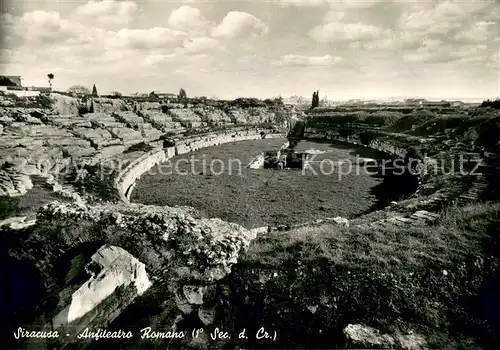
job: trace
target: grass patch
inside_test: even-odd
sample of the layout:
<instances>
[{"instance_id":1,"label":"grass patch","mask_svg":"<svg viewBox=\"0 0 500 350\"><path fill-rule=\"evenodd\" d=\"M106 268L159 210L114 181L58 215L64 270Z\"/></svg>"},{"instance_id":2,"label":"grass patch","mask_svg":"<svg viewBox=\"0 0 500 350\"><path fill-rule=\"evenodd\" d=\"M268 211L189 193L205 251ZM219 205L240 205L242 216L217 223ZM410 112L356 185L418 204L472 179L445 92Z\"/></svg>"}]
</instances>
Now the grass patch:
<instances>
[{"instance_id":1,"label":"grass patch","mask_svg":"<svg viewBox=\"0 0 500 350\"><path fill-rule=\"evenodd\" d=\"M443 211L437 224L426 227L411 227L371 231L328 225L296 229L284 234L273 234L256 240L236 268L232 281L234 289L238 283L245 285L244 290L259 290L264 296L242 292L240 307L235 313L251 306L267 315L262 322L273 322L286 336L301 333L303 339L313 339L307 346L321 348L326 340L312 328L299 327L301 317L307 324L311 318L324 329L341 329L349 323L364 323L387 331L415 329L426 336L432 348L447 346L469 348L471 339L479 346L494 347L500 340L496 330L499 324L500 305L497 293L500 279L500 203L471 205L466 207L451 207ZM301 341L288 339L287 346L298 346ZM275 275L265 283L259 282L263 275ZM310 305L318 307L313 317L307 310ZM344 346L340 341L337 346Z\"/></svg>"}]
</instances>

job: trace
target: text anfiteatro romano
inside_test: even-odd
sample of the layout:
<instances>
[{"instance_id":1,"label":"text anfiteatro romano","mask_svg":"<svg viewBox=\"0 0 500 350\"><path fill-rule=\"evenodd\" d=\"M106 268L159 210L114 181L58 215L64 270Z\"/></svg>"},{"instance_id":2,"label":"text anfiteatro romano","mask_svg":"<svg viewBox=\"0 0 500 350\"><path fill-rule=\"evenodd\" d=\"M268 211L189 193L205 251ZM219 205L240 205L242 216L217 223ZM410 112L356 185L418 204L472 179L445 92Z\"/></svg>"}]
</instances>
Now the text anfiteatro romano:
<instances>
[{"instance_id":1,"label":"text anfiteatro romano","mask_svg":"<svg viewBox=\"0 0 500 350\"><path fill-rule=\"evenodd\" d=\"M145 327L139 331L138 335L140 339L181 339L190 336L197 338L206 331L202 328L196 328L192 330L190 334L184 331L160 331L154 330L150 327ZM90 339L96 341L100 339L127 339L134 338L133 332L120 330L110 331L100 328L93 330L86 328L75 336L78 339ZM19 327L14 334L15 339L31 338L40 339L51 338L53 339L74 336L69 333L62 334L56 330L54 331L32 331ZM251 337L261 340L270 340L275 341L277 338L277 332L268 330L261 326L252 336L245 328L235 336L238 339L248 339ZM210 339L217 340L231 339L234 335L222 330L217 327L209 334Z\"/></svg>"}]
</instances>

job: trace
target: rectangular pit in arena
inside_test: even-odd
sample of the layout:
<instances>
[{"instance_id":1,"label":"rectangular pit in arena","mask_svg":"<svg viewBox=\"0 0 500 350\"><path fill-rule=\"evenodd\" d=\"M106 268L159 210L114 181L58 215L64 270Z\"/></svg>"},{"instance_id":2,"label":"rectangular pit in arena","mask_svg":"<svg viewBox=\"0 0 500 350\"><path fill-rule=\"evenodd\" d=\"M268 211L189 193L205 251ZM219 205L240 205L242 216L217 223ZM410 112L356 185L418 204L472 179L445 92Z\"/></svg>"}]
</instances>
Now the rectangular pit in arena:
<instances>
[{"instance_id":1,"label":"rectangular pit in arena","mask_svg":"<svg viewBox=\"0 0 500 350\"><path fill-rule=\"evenodd\" d=\"M298 152L291 149L282 149L277 151L275 150L264 151L264 168L269 169L303 169L306 162L309 158L310 154L306 152Z\"/></svg>"}]
</instances>

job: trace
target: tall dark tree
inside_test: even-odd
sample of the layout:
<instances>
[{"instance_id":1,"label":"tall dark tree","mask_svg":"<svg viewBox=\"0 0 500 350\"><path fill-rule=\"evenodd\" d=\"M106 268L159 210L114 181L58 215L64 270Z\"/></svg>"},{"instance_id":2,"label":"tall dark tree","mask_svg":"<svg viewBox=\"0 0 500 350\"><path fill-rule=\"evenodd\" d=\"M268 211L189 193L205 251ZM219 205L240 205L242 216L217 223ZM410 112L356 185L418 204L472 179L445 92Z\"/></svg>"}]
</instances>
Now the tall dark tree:
<instances>
[{"instance_id":1,"label":"tall dark tree","mask_svg":"<svg viewBox=\"0 0 500 350\"><path fill-rule=\"evenodd\" d=\"M179 92L178 98L181 100L183 100L187 98L187 96L186 92L182 87Z\"/></svg>"},{"instance_id":2,"label":"tall dark tree","mask_svg":"<svg viewBox=\"0 0 500 350\"><path fill-rule=\"evenodd\" d=\"M314 92L313 91L312 103L311 107L313 108L318 107L319 103L319 90Z\"/></svg>"},{"instance_id":3,"label":"tall dark tree","mask_svg":"<svg viewBox=\"0 0 500 350\"><path fill-rule=\"evenodd\" d=\"M94 97L98 97L98 93L95 85L94 83L92 91L92 96Z\"/></svg>"},{"instance_id":4,"label":"tall dark tree","mask_svg":"<svg viewBox=\"0 0 500 350\"><path fill-rule=\"evenodd\" d=\"M186 92L182 87L179 92L178 98L181 103L185 103L184 104L185 109L187 106L187 96Z\"/></svg>"},{"instance_id":5,"label":"tall dark tree","mask_svg":"<svg viewBox=\"0 0 500 350\"><path fill-rule=\"evenodd\" d=\"M52 88L52 81L54 78L54 74L52 73L50 73L47 75L50 86L51 90Z\"/></svg>"}]
</instances>

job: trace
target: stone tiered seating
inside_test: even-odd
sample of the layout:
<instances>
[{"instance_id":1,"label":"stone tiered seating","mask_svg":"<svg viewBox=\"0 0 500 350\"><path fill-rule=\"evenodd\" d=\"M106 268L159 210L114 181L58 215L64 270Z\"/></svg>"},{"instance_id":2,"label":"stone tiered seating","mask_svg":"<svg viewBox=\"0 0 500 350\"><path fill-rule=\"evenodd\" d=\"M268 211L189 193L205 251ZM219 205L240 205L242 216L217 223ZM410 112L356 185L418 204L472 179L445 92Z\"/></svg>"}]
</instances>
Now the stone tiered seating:
<instances>
[{"instance_id":1,"label":"stone tiered seating","mask_svg":"<svg viewBox=\"0 0 500 350\"><path fill-rule=\"evenodd\" d=\"M232 109L228 112L230 113L230 118L231 118L233 123L238 124L246 124L247 122L247 117L241 109Z\"/></svg>"},{"instance_id":2,"label":"stone tiered seating","mask_svg":"<svg viewBox=\"0 0 500 350\"><path fill-rule=\"evenodd\" d=\"M122 143L120 139L115 137L108 131L104 129L100 128L93 129L91 128L75 128L74 131L75 134L84 139L91 141L93 145L98 148L106 147L107 146L120 144Z\"/></svg>"},{"instance_id":3,"label":"stone tiered seating","mask_svg":"<svg viewBox=\"0 0 500 350\"><path fill-rule=\"evenodd\" d=\"M137 143L142 141L142 134L135 130L130 128L124 123L117 121L112 115L104 113L91 113L84 116L88 118L95 124L103 128L110 132L113 137L118 138L126 145Z\"/></svg>"},{"instance_id":4,"label":"stone tiered seating","mask_svg":"<svg viewBox=\"0 0 500 350\"><path fill-rule=\"evenodd\" d=\"M144 123L139 129L141 133L143 138L147 141L150 141L158 139L162 134L163 136L163 132L155 128L149 123Z\"/></svg>"},{"instance_id":5,"label":"stone tiered seating","mask_svg":"<svg viewBox=\"0 0 500 350\"><path fill-rule=\"evenodd\" d=\"M182 126L180 122L174 121L170 115L165 114L161 112L150 111L142 112L145 121L149 122L152 126L166 133L169 132L181 132L185 130Z\"/></svg>"},{"instance_id":6,"label":"stone tiered seating","mask_svg":"<svg viewBox=\"0 0 500 350\"><path fill-rule=\"evenodd\" d=\"M18 196L23 195L33 186L30 180L29 176L18 173L17 172L7 171L0 169L0 196Z\"/></svg>"},{"instance_id":7,"label":"stone tiered seating","mask_svg":"<svg viewBox=\"0 0 500 350\"><path fill-rule=\"evenodd\" d=\"M113 115L117 120L127 124L129 126L141 133L142 137L146 141L150 141L158 139L163 133L162 131L157 129L150 123L145 121L143 118L132 112L121 112L113 114ZM155 112L146 112L149 113L155 114Z\"/></svg>"},{"instance_id":8,"label":"stone tiered seating","mask_svg":"<svg viewBox=\"0 0 500 350\"><path fill-rule=\"evenodd\" d=\"M28 124L36 124L38 125L43 124L41 120L29 114L20 114L16 116L15 115L15 119L20 122L22 122Z\"/></svg>"},{"instance_id":9,"label":"stone tiered seating","mask_svg":"<svg viewBox=\"0 0 500 350\"><path fill-rule=\"evenodd\" d=\"M128 145L141 142L143 139L141 132L125 127L117 127L113 128L110 128L110 132L114 135L115 135L122 140L125 145Z\"/></svg>"},{"instance_id":10,"label":"stone tiered seating","mask_svg":"<svg viewBox=\"0 0 500 350\"><path fill-rule=\"evenodd\" d=\"M64 128L83 127L87 128L91 128L92 126L91 122L87 119L79 116L71 115L51 115L46 118L53 124Z\"/></svg>"},{"instance_id":11,"label":"stone tiered seating","mask_svg":"<svg viewBox=\"0 0 500 350\"><path fill-rule=\"evenodd\" d=\"M208 123L212 125L219 125L230 124L233 122L232 121L231 117L227 115L224 111L215 109L216 108L197 108L196 111L200 116L202 121Z\"/></svg>"},{"instance_id":12,"label":"stone tiered seating","mask_svg":"<svg viewBox=\"0 0 500 350\"><path fill-rule=\"evenodd\" d=\"M2 147L5 148L23 147L31 149L32 148L36 148L50 143L57 144L67 144L78 143L80 140L73 135L70 131L46 125L40 125L28 124L17 122L13 122L11 125L4 129L4 135L2 137Z\"/></svg>"},{"instance_id":13,"label":"stone tiered seating","mask_svg":"<svg viewBox=\"0 0 500 350\"><path fill-rule=\"evenodd\" d=\"M140 109L144 111L149 110L153 110L160 111L161 109L161 103L157 102L143 102L139 105L140 107Z\"/></svg>"},{"instance_id":14,"label":"stone tiered seating","mask_svg":"<svg viewBox=\"0 0 500 350\"><path fill-rule=\"evenodd\" d=\"M169 112L173 120L181 123L184 127L188 127L195 128L200 127L207 126L207 123L203 122L199 116L192 111L188 109L183 109L180 108L176 109L169 109Z\"/></svg>"},{"instance_id":15,"label":"stone tiered seating","mask_svg":"<svg viewBox=\"0 0 500 350\"><path fill-rule=\"evenodd\" d=\"M122 123L117 121L114 117L111 116L111 114L103 113L88 113L90 114L85 114L85 118L89 119L90 120L95 124L100 126L100 127L108 129L109 128L126 127L126 125Z\"/></svg>"},{"instance_id":16,"label":"stone tiered seating","mask_svg":"<svg viewBox=\"0 0 500 350\"><path fill-rule=\"evenodd\" d=\"M126 124L134 128L141 126L144 122L143 118L139 116L133 112L118 112L113 114L113 115L117 120Z\"/></svg>"},{"instance_id":17,"label":"stone tiered seating","mask_svg":"<svg viewBox=\"0 0 500 350\"><path fill-rule=\"evenodd\" d=\"M8 125L15 121L11 116L5 115L1 115L0 118L0 124L4 125Z\"/></svg>"}]
</instances>

